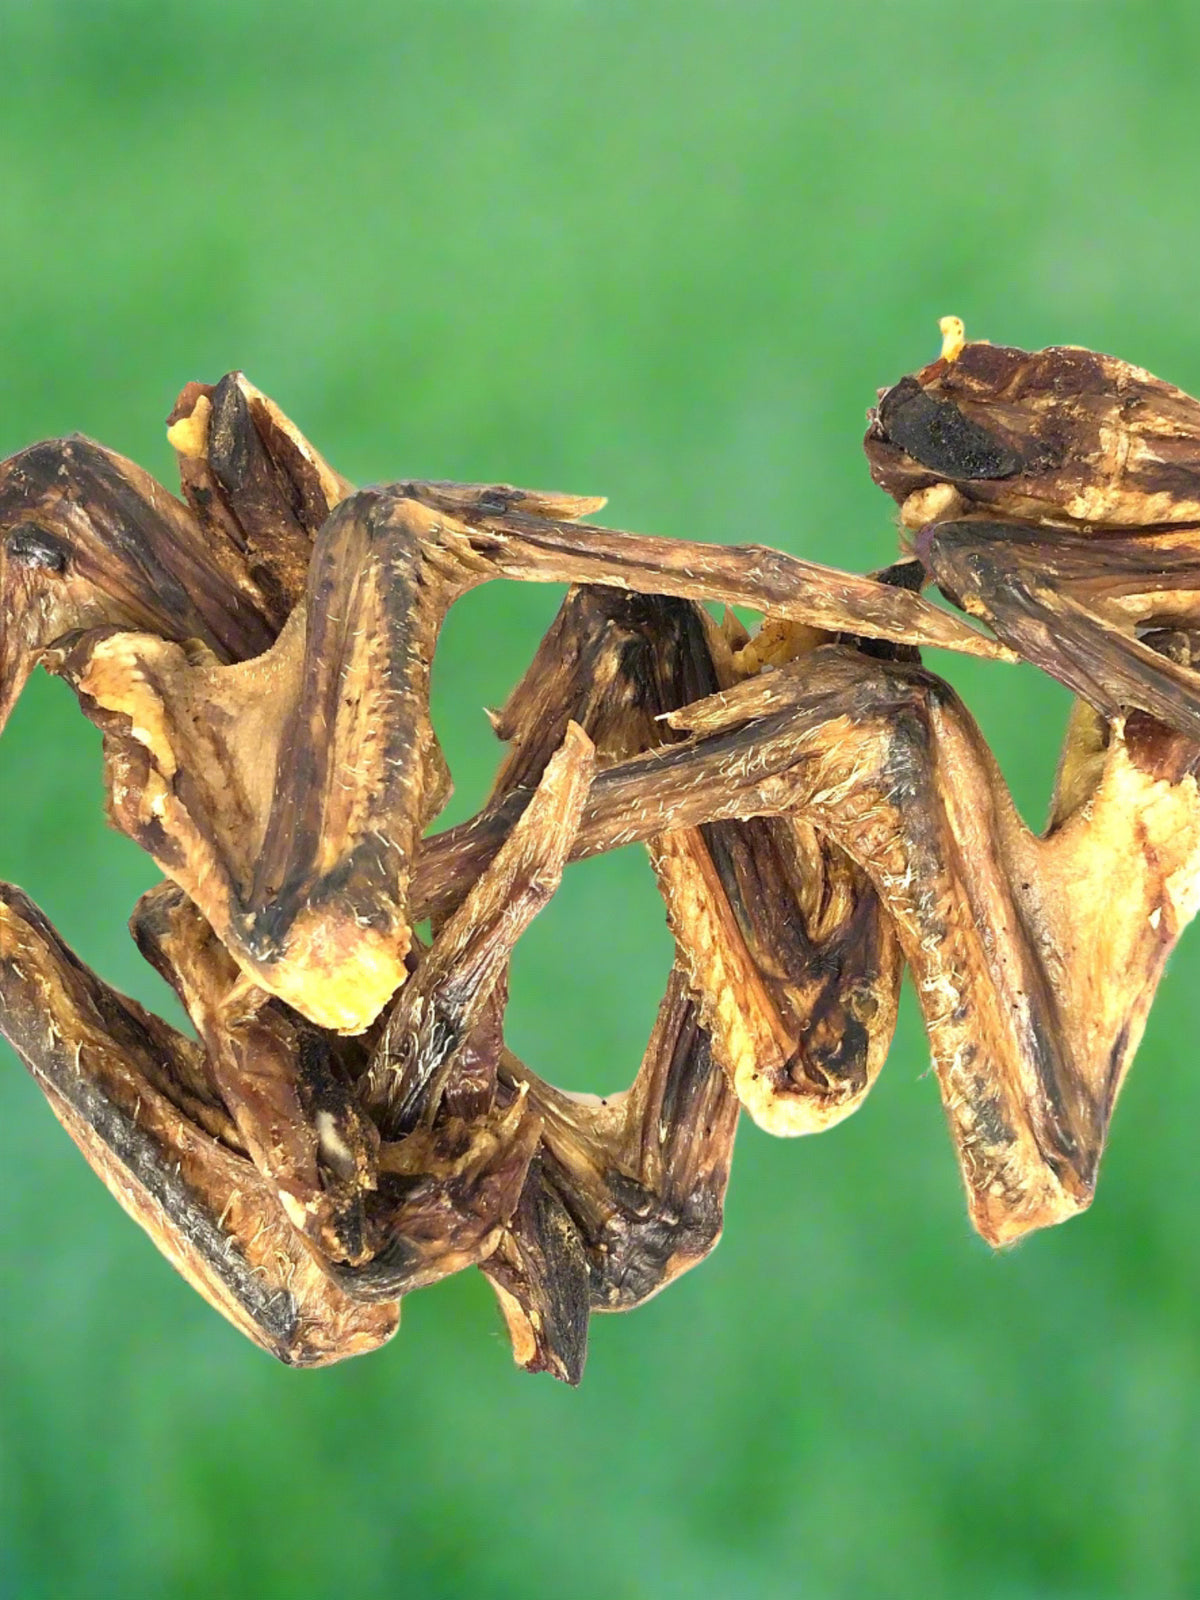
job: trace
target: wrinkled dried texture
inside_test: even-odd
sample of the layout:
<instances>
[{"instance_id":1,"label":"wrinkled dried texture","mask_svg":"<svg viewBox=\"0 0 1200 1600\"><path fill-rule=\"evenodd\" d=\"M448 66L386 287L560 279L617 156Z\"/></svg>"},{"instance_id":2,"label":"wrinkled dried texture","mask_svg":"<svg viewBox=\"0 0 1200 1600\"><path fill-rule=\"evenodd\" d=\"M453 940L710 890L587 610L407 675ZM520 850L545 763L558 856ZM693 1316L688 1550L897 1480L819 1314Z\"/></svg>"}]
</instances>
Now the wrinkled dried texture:
<instances>
[{"instance_id":1,"label":"wrinkled dried texture","mask_svg":"<svg viewBox=\"0 0 1200 1600\"><path fill-rule=\"evenodd\" d=\"M35 445L0 465L0 585L5 625L0 637L0 728L41 650L70 632L106 624L148 631L172 640L199 639L222 661L242 660L267 648L274 636L254 591L226 550L200 540L185 508L132 463L82 438Z\"/></svg>"},{"instance_id":2,"label":"wrinkled dried texture","mask_svg":"<svg viewBox=\"0 0 1200 1600\"><path fill-rule=\"evenodd\" d=\"M189 384L169 417L168 436L177 453L183 492L210 544L232 546L243 560L247 576L261 596L260 604L278 631L305 590L312 540L334 506L354 489L328 465L277 406L238 373L230 373L216 385Z\"/></svg>"},{"instance_id":3,"label":"wrinkled dried texture","mask_svg":"<svg viewBox=\"0 0 1200 1600\"><path fill-rule=\"evenodd\" d=\"M362 1306L333 1287L277 1203L271 1184L220 1136L219 1121L210 1133L200 1125L214 1120L196 1110L193 1097L174 1085L194 1077L193 1045L111 989L77 961L21 892L6 886L0 892L0 999L5 1034L42 1088L55 1113L107 1186L189 1282L251 1339L288 1364L315 1365L371 1350L391 1336L398 1323L396 1306Z\"/></svg>"},{"instance_id":4,"label":"wrinkled dried texture","mask_svg":"<svg viewBox=\"0 0 1200 1600\"><path fill-rule=\"evenodd\" d=\"M1149 649L1138 635L1158 627L1200 625L1200 401L1117 359L1066 346L1034 352L970 342L883 393L864 441L873 478L900 504L902 523L917 532L917 553L948 598L987 622L1003 640L1114 719L1129 707L1144 711L1193 738L1200 738L1200 678Z\"/></svg>"},{"instance_id":5,"label":"wrinkled dried texture","mask_svg":"<svg viewBox=\"0 0 1200 1600\"><path fill-rule=\"evenodd\" d=\"M87 519L88 483L65 531L20 478L20 524L12 514L3 590L9 610L42 623L11 630L10 697L35 650L82 628L91 631L51 656L105 734L111 813L195 902L245 972L319 1025L354 1033L369 1025L403 979L411 930L405 901L417 838L445 797L444 769L428 717L428 671L444 612L463 591L498 575L545 581L576 580L761 606L814 626L996 654L1000 647L904 589L819 567L757 546L725 549L577 526L564 518L592 510L598 502L517 489L412 482L353 494L268 402L236 375L209 391L188 389L171 428L196 516L141 475L120 503L133 531L114 536L106 501L95 526ZM214 595L198 628L188 582L175 581L163 614L142 618L116 602L85 559L95 543L217 551L220 571L198 565L190 580L197 593ZM253 610L254 642L244 644L225 615L235 602ZM29 561L34 535L58 538L54 561ZM70 474L73 445L36 446ZM322 503L334 508L306 554ZM272 647L264 651L295 596L299 601Z\"/></svg>"},{"instance_id":6,"label":"wrinkled dried texture","mask_svg":"<svg viewBox=\"0 0 1200 1600\"><path fill-rule=\"evenodd\" d=\"M921 669L828 646L670 718L699 736L600 772L584 815L576 851L587 854L724 818L801 813L857 862L883 900L916 980L975 1225L995 1244L1065 1217L1089 1203L1109 1117L1167 955L1196 908L1200 866L1200 811L1193 774L1196 746L1162 729L1155 740L1111 737L1100 753L1077 726L1060 780L1075 796L1056 805L1060 825L1039 841L1020 822L978 730L946 685ZM488 828L474 823L431 842L430 865L448 847L476 870L489 854ZM1117 909L1109 892L1113 860L1129 864Z\"/></svg>"},{"instance_id":7,"label":"wrinkled dried texture","mask_svg":"<svg viewBox=\"0 0 1200 1600\"><path fill-rule=\"evenodd\" d=\"M557 888L595 768L592 742L578 724L568 721L561 742L544 765L531 801L487 870L478 877L452 915L439 926L432 948L399 990L362 1088L364 1104L385 1137L397 1137L433 1120L445 1086L455 1074L458 1054L472 1039L497 988L505 979L509 960L518 938Z\"/></svg>"},{"instance_id":8,"label":"wrinkled dried texture","mask_svg":"<svg viewBox=\"0 0 1200 1600\"><path fill-rule=\"evenodd\" d=\"M275 1186L279 1202L330 1275L358 1299L389 1300L486 1257L518 1201L541 1126L523 1094L477 1107L469 1120L442 1101L463 1047L472 1044L517 936L554 889L591 773L592 747L580 729L569 727L521 821L428 952L421 954L373 1051L315 1028L299 1015L241 980L235 965L191 903L176 888L163 888L144 898L135 922L139 944L183 999L208 1052L209 1070L259 1169ZM406 1094L396 1108L389 1090L399 1061ZM411 1127L394 1112L412 1110Z\"/></svg>"},{"instance_id":9,"label":"wrinkled dried texture","mask_svg":"<svg viewBox=\"0 0 1200 1600\"><path fill-rule=\"evenodd\" d=\"M714 816L801 812L838 843L869 877L891 917L916 981L974 1222L994 1244L1062 1218L1089 1203L1112 1104L1138 1041L1166 956L1196 910L1200 875L1200 807L1193 772L1197 747L1175 734L1134 742L1113 731L1101 758L1090 762L1090 785L1042 841L1022 824L978 730L948 687L923 670L826 647L767 678L671 719L706 731L693 742L627 762L597 776L578 845L586 853ZM1123 863L1120 903L1110 893L1113 860ZM1069 754L1063 781L1078 781L1081 755Z\"/></svg>"},{"instance_id":10,"label":"wrinkled dried texture","mask_svg":"<svg viewBox=\"0 0 1200 1600\"><path fill-rule=\"evenodd\" d=\"M950 359L941 358L887 390L881 397L866 442L872 478L903 506L912 494L941 483L953 484L966 507L1008 521L1081 525L1095 531L1200 524L1200 403L1175 387L1115 358L1067 345L1034 352L971 341Z\"/></svg>"},{"instance_id":11,"label":"wrinkled dried texture","mask_svg":"<svg viewBox=\"0 0 1200 1600\"><path fill-rule=\"evenodd\" d=\"M651 855L684 968L715 1038L716 1051L750 1114L775 1133L805 1133L829 1126L854 1110L879 1072L894 1027L900 971L899 947L868 883L838 847L803 821L765 817L670 832L652 842ZM490 808L497 839L509 825L518 785L531 779L530 750L550 747L570 706L596 735L603 756L627 755L670 736L659 717L718 690L748 670L779 666L798 647L808 651L824 635L779 624L757 652L735 655L697 607L585 590L564 605L524 681L496 721L500 736L515 739ZM465 841L488 827L487 814L456 836Z\"/></svg>"},{"instance_id":12,"label":"wrinkled dried texture","mask_svg":"<svg viewBox=\"0 0 1200 1600\"><path fill-rule=\"evenodd\" d=\"M543 1121L542 1151L532 1164L520 1203L485 1266L507 1321L520 1364L577 1383L583 1372L590 1310L623 1309L640 1301L708 1253L718 1239L738 1106L700 1020L700 1004L676 968L633 1090L602 1102L558 1093L505 1050L500 1060L498 1093L525 1092ZM509 747L492 796L493 809L520 787L540 782L554 751L574 720L587 729L604 763L673 736L659 715L711 687L715 680L708 628L702 613L685 602L584 588L569 595L528 671L494 722Z\"/></svg>"},{"instance_id":13,"label":"wrinkled dried texture","mask_svg":"<svg viewBox=\"0 0 1200 1600\"><path fill-rule=\"evenodd\" d=\"M329 1259L359 1262L369 1257L363 1196L376 1186L379 1135L354 1098L352 1068L339 1057L338 1044L287 1007L241 982L238 967L179 887L168 883L144 895L131 925L140 950L175 989L199 1035L214 1086L235 1119L240 1136L263 1176L275 1186L279 1202L291 1221Z\"/></svg>"},{"instance_id":14,"label":"wrinkled dried texture","mask_svg":"<svg viewBox=\"0 0 1200 1600\"><path fill-rule=\"evenodd\" d=\"M395 1328L399 1296L473 1264L493 1282L521 1364L578 1382L591 1312L634 1306L704 1256L718 1240L739 1102L772 1132L819 1132L857 1108L877 1075L892 1034L902 958L913 970L974 1222L996 1244L1086 1206L1110 1117L1166 956L1200 899L1196 586L1197 403L1121 363L1075 351L1017 352L953 343L947 357L883 395L867 443L875 475L899 501L918 556L871 577L840 574L755 546L723 549L575 525L603 502L499 486L407 482L357 493L241 374L185 389L170 421L186 501L87 440L38 445L0 467L0 720L38 659L66 677L104 735L110 814L174 880L144 896L133 921L140 948L181 995L200 1037L193 1044L109 991L71 956L20 891L3 891L0 1018L84 1154L184 1273L249 1336L287 1360L316 1363L373 1346ZM566 859L645 841L677 946L666 995L633 1087L602 1100L553 1089L504 1046L508 962L516 939L556 886ZM495 725L508 747L491 800L470 824L424 839L450 783L428 716L429 669L445 610L467 589L496 576L578 583ZM1020 822L978 729L914 648L935 643L1002 658L1009 652L918 594L923 577L1081 693L1064 745L1048 835L1038 840ZM730 618L718 629L698 600L746 603L773 612L753 639ZM431 945L411 932L429 913Z\"/></svg>"}]
</instances>

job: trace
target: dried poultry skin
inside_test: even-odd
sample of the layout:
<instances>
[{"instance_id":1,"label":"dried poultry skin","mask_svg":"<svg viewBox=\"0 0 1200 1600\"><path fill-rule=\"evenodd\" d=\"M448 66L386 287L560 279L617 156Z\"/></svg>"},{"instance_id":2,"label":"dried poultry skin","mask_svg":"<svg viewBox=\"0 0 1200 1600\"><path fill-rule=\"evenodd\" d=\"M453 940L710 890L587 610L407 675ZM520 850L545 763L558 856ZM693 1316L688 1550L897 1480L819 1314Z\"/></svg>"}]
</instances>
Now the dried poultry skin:
<instances>
[{"instance_id":1,"label":"dried poultry skin","mask_svg":"<svg viewBox=\"0 0 1200 1600\"><path fill-rule=\"evenodd\" d=\"M1167 956L1200 898L1197 502L1200 405L1115 359L1066 348L1030 353L966 342L953 326L942 358L882 394L865 442L873 476L898 502L915 558L866 578L765 549L657 539L579 523L604 502L510 487L413 481L357 492L241 374L186 388L169 422L185 496L177 501L138 468L87 440L48 441L0 464L0 723L36 663L64 676L103 735L110 814L168 876L135 910L138 947L178 991L199 1036L188 1041L88 973L18 889L0 894L0 1022L84 1155L190 1282L250 1337L286 1362L318 1364L375 1347L394 1331L403 1294L473 1264L492 1281L522 1365L579 1381L591 1311L633 1307L699 1260L717 1243L739 1106L776 1134L821 1132L858 1108L891 1044L902 963L912 969L974 1225L998 1245L1088 1205L1110 1118ZM599 1100L555 1090L509 1052L502 1036L509 956L571 858L645 841L676 943L676 959L646 1056L629 1092ZM429 835L450 783L429 715L429 672L443 615L465 590L496 577L576 584L494 728L509 747L490 800L469 824ZM1036 662L1078 692L1045 837L1024 828L970 713L916 653L923 644ZM768 619L755 637L703 610L713 600L757 606ZM928 580L999 639L921 597Z\"/></svg>"}]
</instances>

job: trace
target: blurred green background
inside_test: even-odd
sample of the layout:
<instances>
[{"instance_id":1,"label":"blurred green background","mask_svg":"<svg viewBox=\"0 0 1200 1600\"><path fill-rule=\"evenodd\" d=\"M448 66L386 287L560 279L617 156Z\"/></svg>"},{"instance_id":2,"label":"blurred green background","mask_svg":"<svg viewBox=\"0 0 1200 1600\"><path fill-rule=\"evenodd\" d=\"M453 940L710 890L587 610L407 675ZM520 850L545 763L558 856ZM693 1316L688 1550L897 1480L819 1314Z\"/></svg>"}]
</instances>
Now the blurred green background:
<instances>
[{"instance_id":1,"label":"blurred green background","mask_svg":"<svg viewBox=\"0 0 1200 1600\"><path fill-rule=\"evenodd\" d=\"M935 353L937 316L957 311L978 338L1107 348L1200 392L1199 14L1188 4L681 4L540 0L476 3L0 0L0 456L42 436L83 429L167 475L162 420L183 381L243 366L351 477L458 476L609 493L617 525L715 540L757 539L853 568L886 563L896 546L889 506L869 483L858 443L874 391ZM911 1001L885 1076L864 1112L825 1138L794 1145L743 1127L721 1248L707 1264L630 1318L597 1319L580 1392L514 1370L489 1289L472 1273L410 1299L397 1342L371 1359L308 1375L274 1368L179 1282L89 1173L11 1055L0 1078L0 1595L157 1595L947 1597L1010 1600L1182 1596L1200 1593L1200 1334L1195 1045L1200 939L1175 958L1117 1118L1098 1200L1088 1216L996 1258L971 1235ZM509 1023L512 1044L551 1080L605 1091L632 1078L670 959L669 943L644 859L633 851L576 869L519 951ZM163 994L124 936L124 916L154 869L102 823L96 740L61 686L39 677L0 743L0 876L20 882L105 976L156 1005ZM451 820L479 804L496 754L481 707L501 701L554 613L556 591L494 584L453 613L436 668L436 713L459 785ZM935 661L969 697L1030 820L1043 816L1067 697L1030 671Z\"/></svg>"}]
</instances>

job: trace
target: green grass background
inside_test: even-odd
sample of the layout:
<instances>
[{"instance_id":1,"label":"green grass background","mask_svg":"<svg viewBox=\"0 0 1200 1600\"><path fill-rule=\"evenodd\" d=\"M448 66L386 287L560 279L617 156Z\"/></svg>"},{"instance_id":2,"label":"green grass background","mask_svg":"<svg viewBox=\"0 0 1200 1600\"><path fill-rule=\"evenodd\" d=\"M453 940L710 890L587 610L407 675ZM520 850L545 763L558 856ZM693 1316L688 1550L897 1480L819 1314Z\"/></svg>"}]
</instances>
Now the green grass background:
<instances>
[{"instance_id":1,"label":"green grass background","mask_svg":"<svg viewBox=\"0 0 1200 1600\"><path fill-rule=\"evenodd\" d=\"M551 0L476 3L0 0L0 452L79 428L168 474L161 421L182 382L243 366L353 478L487 477L610 495L617 524L714 540L757 539L854 568L883 564L896 547L889 506L869 483L858 443L874 389L931 357L943 312L994 341L1107 348L1200 392L1199 13L1187 3L670 4ZM631 1317L596 1320L585 1386L575 1393L514 1370L487 1285L471 1273L408 1300L400 1337L382 1353L323 1373L286 1372L243 1342L172 1273L91 1176L11 1055L0 1079L0 1594L25 1597L109 1596L854 1597L1093 1600L1200 1593L1200 1359L1196 1034L1200 941L1174 960L1115 1126L1098 1200L1088 1216L996 1258L971 1235L911 1003L883 1080L862 1114L821 1140L788 1144L742 1129L722 1246L708 1263ZM548 1078L604 1091L633 1076L669 962L669 944L644 859L633 851L576 869L519 951L511 1012L511 1041ZM0 743L0 875L21 882L100 971L148 1001L162 996L123 932L127 911L154 871L102 822L96 740L59 684L36 680ZM501 701L554 613L556 591L494 584L455 610L436 667L436 713L459 784L452 819L479 804L496 754L481 707ZM1067 698L1031 671L940 662L977 711L1028 817L1043 815Z\"/></svg>"}]
</instances>

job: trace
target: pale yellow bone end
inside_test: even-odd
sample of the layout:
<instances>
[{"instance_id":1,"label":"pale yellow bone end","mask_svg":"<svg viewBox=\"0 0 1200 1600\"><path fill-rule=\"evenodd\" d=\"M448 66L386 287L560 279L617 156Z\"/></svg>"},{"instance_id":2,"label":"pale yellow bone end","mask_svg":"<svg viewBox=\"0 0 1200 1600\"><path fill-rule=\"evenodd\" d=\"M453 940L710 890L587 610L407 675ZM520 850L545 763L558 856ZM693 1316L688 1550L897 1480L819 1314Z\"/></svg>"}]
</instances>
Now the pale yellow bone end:
<instances>
[{"instance_id":1,"label":"pale yellow bone end","mask_svg":"<svg viewBox=\"0 0 1200 1600\"><path fill-rule=\"evenodd\" d=\"M943 340L940 356L942 360L952 362L958 357L966 342L964 322L959 316L943 316L939 321L939 329Z\"/></svg>"},{"instance_id":2,"label":"pale yellow bone end","mask_svg":"<svg viewBox=\"0 0 1200 1600\"><path fill-rule=\"evenodd\" d=\"M202 458L205 453L212 409L211 401L207 395L200 395L190 413L178 419L167 428L167 441L177 453L187 458Z\"/></svg>"},{"instance_id":3,"label":"pale yellow bone end","mask_svg":"<svg viewBox=\"0 0 1200 1600\"><path fill-rule=\"evenodd\" d=\"M256 963L246 950L234 949L250 979L321 1027L344 1035L355 1035L368 1028L408 977L404 959L411 941L410 930L403 925L386 932L359 926L350 916L339 917L310 910L299 915L288 931L286 950L281 960L268 964Z\"/></svg>"},{"instance_id":4,"label":"pale yellow bone end","mask_svg":"<svg viewBox=\"0 0 1200 1600\"><path fill-rule=\"evenodd\" d=\"M899 521L902 527L910 531L918 531L928 523L952 520L963 511L965 503L960 493L951 483L939 482L914 491L907 496L901 508Z\"/></svg>"}]
</instances>

